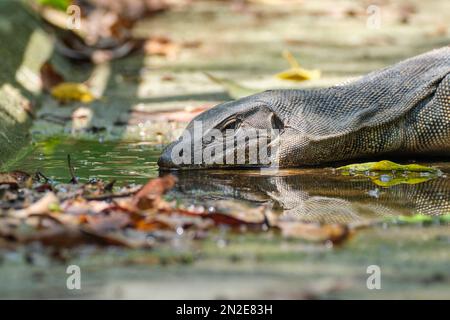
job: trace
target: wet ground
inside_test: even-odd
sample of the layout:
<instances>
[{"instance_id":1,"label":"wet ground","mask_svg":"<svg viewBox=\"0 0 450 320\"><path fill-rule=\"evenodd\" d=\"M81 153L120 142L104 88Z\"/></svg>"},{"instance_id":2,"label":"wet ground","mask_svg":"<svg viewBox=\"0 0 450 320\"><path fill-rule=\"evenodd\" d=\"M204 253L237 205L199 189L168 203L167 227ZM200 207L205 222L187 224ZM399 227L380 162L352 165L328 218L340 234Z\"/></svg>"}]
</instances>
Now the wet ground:
<instances>
[{"instance_id":1,"label":"wet ground","mask_svg":"<svg viewBox=\"0 0 450 320\"><path fill-rule=\"evenodd\" d=\"M14 251L2 251L0 258L0 297L15 298L372 298L450 298L450 234L448 223L404 224L385 218L418 214L436 216L450 213L450 164L432 163L443 171L443 175L414 184L388 176L382 178L396 182L385 188L366 176L341 176L331 168L288 170L272 176L253 171L218 171L178 173L179 183L167 196L196 206L225 205L244 212L263 205L286 217L310 221L360 223L377 220L388 221L358 232L342 246L285 239L276 233L231 232L226 229L217 230L213 236L203 241L192 241L184 235L162 247L151 251L103 250L89 247L65 252L66 260L54 261L39 248L30 247ZM50 97L44 96L31 130L33 145L21 152L19 159L7 163L2 169L39 170L57 182L66 182L70 179L66 163L67 154L71 154L77 174L83 182L93 178L116 179L121 183L143 183L159 174L156 161L161 149L160 145L174 138L185 124L173 115L206 108L230 98L221 86L210 82L203 71L230 78L250 87L261 89L284 87L322 86L336 83L430 49L449 44L441 26L449 21L448 1L413 1L417 12L408 18L403 17L407 1L383 4L383 20L381 29L366 28L366 2L304 1L303 6L254 6L243 10L219 1L212 6L199 0L193 9L176 11L144 21L136 32L142 36L165 35L177 43L197 41L201 45L184 48L176 60L138 55L94 68L83 66L73 67L65 61L56 59L55 64L68 79L80 82L93 75L104 90L104 97L90 105L92 119L80 126L72 117L79 104L61 106ZM280 56L283 49L289 49L306 68L321 68L323 79L300 84L283 82L272 76L288 66ZM70 264L80 265L82 272L82 290L66 290L66 267ZM381 290L368 290L366 283L370 264L381 267Z\"/></svg>"},{"instance_id":2,"label":"wet ground","mask_svg":"<svg viewBox=\"0 0 450 320\"><path fill-rule=\"evenodd\" d=\"M202 171L175 173L180 181L166 197L197 206L214 206L245 212L262 205L287 218L318 222L359 224L374 220L385 221L374 227L357 232L347 243L336 247L329 243L311 243L299 240L288 240L273 232L253 233L249 231L233 232L225 228L217 230L204 241L194 241L181 234L179 238L151 251L124 251L120 249L101 250L88 247L70 251L67 262L53 261L38 248L28 248L2 255L0 297L49 298L69 298L80 297L103 298L240 298L258 297L263 298L440 298L450 298L450 278L448 270L450 259L450 235L448 225L439 223L406 225L386 218L398 216L421 214L436 216L449 213L450 184L448 163L433 163L443 171L443 175L417 184L400 183L387 187L378 186L370 177L342 176L330 168L283 170L276 175L262 175L257 171ZM69 179L65 156L70 153L74 161L77 176L83 181L97 177L107 180L116 179L121 183L141 183L159 174L155 162L161 148L144 143L125 143L52 139L36 144L15 166L27 171L39 170L57 182L65 182ZM79 291L65 290L66 264L77 264L83 269L83 288ZM369 290L366 285L369 265L378 265L382 272L382 290Z\"/></svg>"},{"instance_id":3,"label":"wet ground","mask_svg":"<svg viewBox=\"0 0 450 320\"><path fill-rule=\"evenodd\" d=\"M436 175L424 173L404 175L386 172L380 176L365 174L346 176L330 167L320 168L286 169L273 174L256 170L214 170L172 171L178 178L177 186L168 196L193 204L217 206L217 203L233 200L249 206L266 206L284 215L307 221L325 223L350 223L399 215L410 216L420 214L432 216L438 216L450 213L450 164L446 162L426 163L426 165L440 168L441 173ZM66 156L70 154L75 172L81 183L93 179L101 179L105 181L117 180L119 185L132 184L145 184L148 180L166 172L160 172L156 163L163 147L143 142L111 142L55 138L35 143L24 156L10 167L28 172L39 171L56 183L67 183L70 179Z\"/></svg>"}]
</instances>

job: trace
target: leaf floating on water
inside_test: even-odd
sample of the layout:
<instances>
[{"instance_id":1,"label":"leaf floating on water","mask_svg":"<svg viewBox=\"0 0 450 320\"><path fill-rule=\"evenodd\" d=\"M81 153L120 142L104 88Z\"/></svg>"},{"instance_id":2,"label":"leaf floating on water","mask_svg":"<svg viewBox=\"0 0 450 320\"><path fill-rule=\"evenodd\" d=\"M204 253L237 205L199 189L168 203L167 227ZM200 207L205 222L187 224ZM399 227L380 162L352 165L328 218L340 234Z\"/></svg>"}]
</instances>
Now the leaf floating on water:
<instances>
[{"instance_id":1,"label":"leaf floating on water","mask_svg":"<svg viewBox=\"0 0 450 320\"><path fill-rule=\"evenodd\" d=\"M226 91L230 97L234 99L238 99L261 92L261 90L245 87L230 79L222 78L217 77L205 72L205 74L209 79L218 84L222 86Z\"/></svg>"},{"instance_id":2,"label":"leaf floating on water","mask_svg":"<svg viewBox=\"0 0 450 320\"><path fill-rule=\"evenodd\" d=\"M61 102L80 101L78 102L88 103L92 102L95 98L88 87L82 83L78 83L64 82L52 88L51 93L53 97Z\"/></svg>"},{"instance_id":3,"label":"leaf floating on water","mask_svg":"<svg viewBox=\"0 0 450 320\"><path fill-rule=\"evenodd\" d=\"M442 173L439 169L416 164L401 165L391 161L383 160L378 162L371 162L347 165L336 169L344 175L363 175L368 177L377 185L383 187L390 187L401 184L417 184L425 182L440 176Z\"/></svg>"},{"instance_id":4,"label":"leaf floating on water","mask_svg":"<svg viewBox=\"0 0 450 320\"><path fill-rule=\"evenodd\" d=\"M337 170L349 172L364 172L387 171L395 171L424 172L439 174L440 170L436 168L415 164L402 165L391 161L385 160L377 162L369 162L365 163L353 164L348 165L337 168Z\"/></svg>"},{"instance_id":5,"label":"leaf floating on water","mask_svg":"<svg viewBox=\"0 0 450 320\"><path fill-rule=\"evenodd\" d=\"M317 69L311 70L306 69L302 68L298 62L294 57L289 51L284 51L283 56L289 63L291 68L285 71L281 72L276 75L279 79L286 80L301 82L302 81L319 79L321 76L321 71Z\"/></svg>"}]
</instances>

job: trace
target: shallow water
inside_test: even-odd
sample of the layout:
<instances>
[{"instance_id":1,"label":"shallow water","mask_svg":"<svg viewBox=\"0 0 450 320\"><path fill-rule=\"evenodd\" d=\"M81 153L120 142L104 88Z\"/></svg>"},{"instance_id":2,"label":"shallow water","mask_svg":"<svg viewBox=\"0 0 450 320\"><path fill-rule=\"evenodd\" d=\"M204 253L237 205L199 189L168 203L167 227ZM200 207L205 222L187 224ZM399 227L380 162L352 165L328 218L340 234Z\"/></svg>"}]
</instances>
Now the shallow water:
<instances>
[{"instance_id":1,"label":"shallow water","mask_svg":"<svg viewBox=\"0 0 450 320\"><path fill-rule=\"evenodd\" d=\"M312 221L347 223L396 215L410 215L415 214L438 215L450 213L450 180L447 176L450 171L450 165L446 163L431 163L443 171L443 175L436 178L425 179L420 183L412 184L406 180L388 187L379 186L368 176L342 176L329 168L282 170L275 175L263 174L256 170L220 171L191 171L173 172L179 179L176 187L168 195L187 203L205 206L221 206L230 208L230 199L238 200L239 207L231 207L235 210L244 210L249 207L264 205L290 218ZM150 178L160 175L156 162L162 148L140 142L110 142L51 139L47 141L37 143L29 153L9 168L23 170L31 173L38 170L57 182L66 182L70 180L66 156L70 153L77 177L82 181L98 178L108 181L116 179L119 184L130 183L143 184ZM382 178L389 178L389 174Z\"/></svg>"},{"instance_id":2,"label":"shallow water","mask_svg":"<svg viewBox=\"0 0 450 320\"><path fill-rule=\"evenodd\" d=\"M64 183L70 181L67 159L67 155L71 155L71 161L77 176L82 183L95 178L110 181L114 179L121 183L145 183L148 179L158 175L158 168L156 162L162 149L143 142L106 142L55 138L36 143L26 155L10 166L9 170L16 169L32 173L38 170L51 179L59 183Z\"/></svg>"}]
</instances>

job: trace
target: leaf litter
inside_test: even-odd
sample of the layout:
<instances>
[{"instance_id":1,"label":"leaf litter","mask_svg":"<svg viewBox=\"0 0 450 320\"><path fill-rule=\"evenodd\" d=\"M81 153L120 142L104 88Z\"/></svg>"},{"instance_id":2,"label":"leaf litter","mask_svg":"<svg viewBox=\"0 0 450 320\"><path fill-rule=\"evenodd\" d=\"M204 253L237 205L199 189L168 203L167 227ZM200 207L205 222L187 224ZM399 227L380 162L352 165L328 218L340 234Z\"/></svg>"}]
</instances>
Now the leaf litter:
<instances>
[{"instance_id":1,"label":"leaf litter","mask_svg":"<svg viewBox=\"0 0 450 320\"><path fill-rule=\"evenodd\" d=\"M230 201L225 202L217 201L216 205L208 207L190 205L186 206L169 199L164 195L176 185L178 179L170 174L149 180L145 185L133 185L115 186L115 181L106 182L99 179L92 179L86 183L79 183L70 155L67 159L69 176L68 183L56 183L38 171L32 175L21 171L0 173L0 247L12 247L36 242L52 248L67 248L90 244L101 246L116 246L130 248L151 248L188 234L186 241L204 239L225 227L232 232L270 232L279 233L282 237L310 242L338 245L344 243L354 235L357 230L387 222L404 224L421 223L449 223L448 215L441 217L439 221L424 216L408 217L399 217L391 221L375 221L364 225L315 223L283 217L264 206L250 209L241 207Z\"/></svg>"}]
</instances>

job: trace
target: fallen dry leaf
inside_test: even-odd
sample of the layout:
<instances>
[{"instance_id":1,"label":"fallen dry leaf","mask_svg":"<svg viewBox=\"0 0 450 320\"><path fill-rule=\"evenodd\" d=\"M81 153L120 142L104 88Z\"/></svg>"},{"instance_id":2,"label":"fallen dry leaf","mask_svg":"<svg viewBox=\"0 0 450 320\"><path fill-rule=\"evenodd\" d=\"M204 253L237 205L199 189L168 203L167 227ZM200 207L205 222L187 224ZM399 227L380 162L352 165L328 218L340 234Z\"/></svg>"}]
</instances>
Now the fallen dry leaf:
<instances>
[{"instance_id":1,"label":"fallen dry leaf","mask_svg":"<svg viewBox=\"0 0 450 320\"><path fill-rule=\"evenodd\" d=\"M36 175L36 182L28 189L8 188L1 193L2 200L6 200L0 209L0 235L0 241L4 246L25 244L36 241L48 246L61 248L87 244L122 246L129 248L148 248L183 236L188 241L205 239L216 226L228 226L232 229L241 231L249 229L256 231L265 231L276 228L281 230L282 235L307 241L339 243L349 238L356 227L338 224L325 225L293 221L279 221L279 216L264 206L254 208L219 200L196 207L189 204L186 209L175 202L166 202L162 196L176 184L176 177L169 175L151 180L142 187L136 186L112 187L113 183L107 184L101 181L85 183L52 185L42 173ZM53 191L43 194L36 191L42 176ZM20 177L28 175L15 173ZM11 178L10 174L5 181Z\"/></svg>"},{"instance_id":2,"label":"fallen dry leaf","mask_svg":"<svg viewBox=\"0 0 450 320\"><path fill-rule=\"evenodd\" d=\"M337 224L327 224L323 225L314 223L299 222L291 221L280 221L276 224L281 230L283 236L290 238L297 238L315 242L323 242L330 241L337 244L343 241L349 237L350 232L349 228L345 225Z\"/></svg>"},{"instance_id":3,"label":"fallen dry leaf","mask_svg":"<svg viewBox=\"0 0 450 320\"><path fill-rule=\"evenodd\" d=\"M54 87L51 91L53 97L61 102L80 101L78 102L88 103L92 102L95 98L88 87L82 83L78 83L64 82Z\"/></svg>"},{"instance_id":4,"label":"fallen dry leaf","mask_svg":"<svg viewBox=\"0 0 450 320\"><path fill-rule=\"evenodd\" d=\"M177 180L173 175L168 175L163 177L151 180L138 191L134 197L133 200L134 203L139 209L144 210L152 208L155 208L158 204L162 195L167 191L171 189L175 184Z\"/></svg>"},{"instance_id":5,"label":"fallen dry leaf","mask_svg":"<svg viewBox=\"0 0 450 320\"><path fill-rule=\"evenodd\" d=\"M36 214L40 214L49 213L54 209L59 207L59 200L53 192L48 192L38 201L34 203L28 207L24 209L20 210L14 212L14 216L18 218L25 218L31 215Z\"/></svg>"},{"instance_id":6,"label":"fallen dry leaf","mask_svg":"<svg viewBox=\"0 0 450 320\"><path fill-rule=\"evenodd\" d=\"M117 212L113 212L110 214L94 215L90 215L86 216L86 223L90 228L90 229L100 233L105 233L107 232L120 230L127 226L131 224L131 219L129 215L122 213Z\"/></svg>"},{"instance_id":7,"label":"fallen dry leaf","mask_svg":"<svg viewBox=\"0 0 450 320\"><path fill-rule=\"evenodd\" d=\"M212 212L210 213L202 211L200 212L184 209L170 209L169 213L175 213L188 216L195 217L201 217L207 219L211 219L215 225L227 225L236 227L237 226L242 226L244 225L250 227L255 227L260 228L265 225L265 221L258 222L252 221L247 221L232 215L219 212Z\"/></svg>"},{"instance_id":8,"label":"fallen dry leaf","mask_svg":"<svg viewBox=\"0 0 450 320\"><path fill-rule=\"evenodd\" d=\"M46 62L41 66L40 71L40 76L42 84L42 88L48 92L52 92L50 91L56 86L64 82L64 77L55 70L53 66L50 62Z\"/></svg>"},{"instance_id":9,"label":"fallen dry leaf","mask_svg":"<svg viewBox=\"0 0 450 320\"><path fill-rule=\"evenodd\" d=\"M0 173L0 185L9 185L15 187L27 185L30 181L32 177L28 174L22 171L14 171L12 172L4 173Z\"/></svg>"},{"instance_id":10,"label":"fallen dry leaf","mask_svg":"<svg viewBox=\"0 0 450 320\"><path fill-rule=\"evenodd\" d=\"M298 82L308 80L314 80L319 79L321 75L321 71L317 69L313 70L303 69L297 61L289 51L284 51L283 56L288 62L290 64L291 68L276 75L279 79L286 80L296 81Z\"/></svg>"},{"instance_id":11,"label":"fallen dry leaf","mask_svg":"<svg viewBox=\"0 0 450 320\"><path fill-rule=\"evenodd\" d=\"M176 58L180 50L180 45L175 43L167 37L155 37L146 41L144 45L144 50L147 55L152 55L163 56L171 60Z\"/></svg>"}]
</instances>

